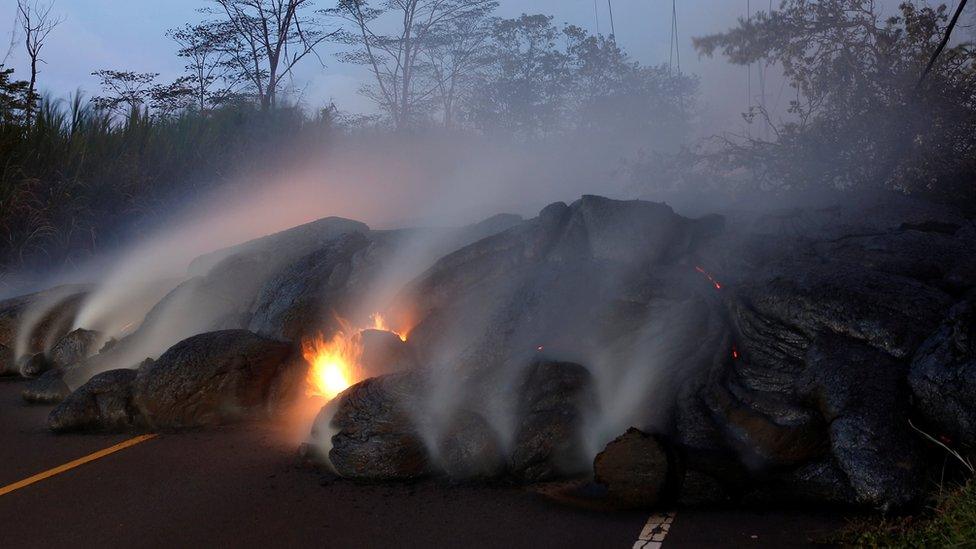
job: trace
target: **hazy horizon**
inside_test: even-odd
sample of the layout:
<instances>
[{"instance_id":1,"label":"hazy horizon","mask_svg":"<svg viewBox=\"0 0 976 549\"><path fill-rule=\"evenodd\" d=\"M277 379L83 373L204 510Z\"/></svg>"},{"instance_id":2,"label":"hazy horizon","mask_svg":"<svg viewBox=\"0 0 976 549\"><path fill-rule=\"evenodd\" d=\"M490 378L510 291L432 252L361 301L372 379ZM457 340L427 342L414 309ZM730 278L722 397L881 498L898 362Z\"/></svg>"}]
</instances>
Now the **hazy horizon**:
<instances>
[{"instance_id":1,"label":"hazy horizon","mask_svg":"<svg viewBox=\"0 0 976 549\"><path fill-rule=\"evenodd\" d=\"M38 79L41 92L61 99L80 89L88 98L99 93L98 81L90 73L101 68L160 73L160 81L172 81L183 72L183 60L176 56L176 45L164 35L165 30L204 18L197 10L211 3L200 0L173 0L164 3L136 0L122 4L108 0L55 1L54 11L65 20L51 35L41 55L45 61ZM722 59L699 58L691 43L692 37L725 30L746 14L746 2L717 2L713 0L683 0L678 7L678 27L681 69L701 77L702 127L717 131L730 130L742 126L741 114L748 106L749 72L745 67L731 66ZM369 76L364 67L342 63L334 55L343 46L325 42L319 52L325 67L310 57L296 68L292 83L305 107L314 110L334 102L340 110L353 113L375 112L377 108L357 92ZM612 3L617 41L634 59L648 66L669 62L671 33L671 3L666 1L618 0ZM607 0L540 0L536 1L501 0L497 15L512 18L524 13L551 14L557 24L573 24L606 35L611 31ZM15 25L16 5L0 12L0 28L8 38L17 37L6 63L21 78L27 77L29 65ZM784 102L782 82L777 78L767 91L775 101ZM751 3L754 12L769 7L761 0ZM331 7L332 1L316 1L315 8ZM758 88L758 78L754 71L751 81L755 92ZM895 4L897 0L884 0L882 4Z\"/></svg>"}]
</instances>

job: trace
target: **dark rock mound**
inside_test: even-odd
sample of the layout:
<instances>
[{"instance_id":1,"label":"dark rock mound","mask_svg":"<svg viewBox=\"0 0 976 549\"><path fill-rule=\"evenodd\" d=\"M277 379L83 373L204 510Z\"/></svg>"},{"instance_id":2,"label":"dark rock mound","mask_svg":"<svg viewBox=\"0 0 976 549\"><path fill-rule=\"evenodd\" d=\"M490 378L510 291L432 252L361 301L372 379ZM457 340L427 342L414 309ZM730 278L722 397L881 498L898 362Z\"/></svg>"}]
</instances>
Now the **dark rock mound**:
<instances>
[{"instance_id":1,"label":"dark rock mound","mask_svg":"<svg viewBox=\"0 0 976 549\"><path fill-rule=\"evenodd\" d=\"M329 455L329 460L337 473L348 478L378 480L409 480L430 474L433 470L426 448L416 428L413 412L420 409L418 397L420 393L421 377L413 372L367 379L351 387L338 396L331 427L335 430Z\"/></svg>"},{"instance_id":2,"label":"dark rock mound","mask_svg":"<svg viewBox=\"0 0 976 549\"><path fill-rule=\"evenodd\" d=\"M583 471L588 467L590 458L583 452L582 435L583 422L586 414L596 409L591 375L585 368L577 364L560 362L538 361L531 365L521 387L518 408L518 420L511 462L512 474L524 481L532 482L550 479Z\"/></svg>"},{"instance_id":3,"label":"dark rock mound","mask_svg":"<svg viewBox=\"0 0 976 549\"><path fill-rule=\"evenodd\" d=\"M298 340L312 332L331 333L345 319L378 309L414 325L407 345L388 332L361 333L365 373L378 376L349 388L322 411L314 434L330 439L329 460L344 477L403 480L440 472L457 479L511 477L528 483L583 471L592 461L580 439L604 442L633 424L663 437L646 440L631 432L613 443L599 459L600 476L622 501L643 505L660 499L660 452L630 450L666 440L674 444L687 471L685 493L711 500L796 500L867 505L888 510L918 501L933 469L907 419L921 419L924 428L961 446L976 446L976 387L973 298L976 283L976 226L972 221L909 200L890 206L807 209L744 215L727 224L719 217L686 219L664 204L586 196L572 204L554 203L526 222L503 217L466 230L375 231L346 220L324 220L199 259L191 269L193 276L153 309L136 335L62 373L102 371L121 347L126 362L150 354L130 341L146 330L177 338L222 327L247 327L251 330L208 333L182 341L140 370L132 384L132 405L150 426L177 427L213 424L263 412L296 382L293 347L260 336ZM410 259L410 272L422 272L387 309L390 260ZM27 304L0 303L0 333L6 319L23 317ZM57 393L61 369L39 377ZM599 372L601 396L620 401L598 402L590 372ZM499 231L433 260L449 246ZM449 399L439 398L444 379L432 375L449 375ZM93 418L90 393L82 417ZM669 456L665 478L676 468Z\"/></svg>"},{"instance_id":4,"label":"dark rock mound","mask_svg":"<svg viewBox=\"0 0 976 549\"><path fill-rule=\"evenodd\" d=\"M330 217L200 257L192 262L189 271L192 276L173 289L150 310L137 330L119 343L142 349L142 355L157 356L173 345L193 335L214 331L248 328L263 287L308 254L334 246L335 242L350 239L364 240L369 228L362 223L335 217ZM268 337L290 339L276 323L266 329L250 329ZM128 367L128 364L117 364L113 367Z\"/></svg>"},{"instance_id":5,"label":"dark rock mound","mask_svg":"<svg viewBox=\"0 0 976 549\"><path fill-rule=\"evenodd\" d=\"M411 370L417 367L417 361L412 347L402 340L394 333L380 330L368 329L360 332L358 336L363 350L360 360L360 365L367 374L372 377Z\"/></svg>"},{"instance_id":6,"label":"dark rock mound","mask_svg":"<svg viewBox=\"0 0 976 549\"><path fill-rule=\"evenodd\" d=\"M228 330L197 335L182 341L168 350L156 361L141 367L133 385L134 403L149 426L156 428L178 428L217 425L248 417L264 415L272 411L294 395L305 374L305 364L292 344L265 338L243 330Z\"/></svg>"},{"instance_id":7,"label":"dark rock mound","mask_svg":"<svg viewBox=\"0 0 976 549\"><path fill-rule=\"evenodd\" d=\"M71 366L96 353L97 347L103 336L99 332L79 328L65 335L52 348L48 354L50 362L56 367L66 367Z\"/></svg>"},{"instance_id":8,"label":"dark rock mound","mask_svg":"<svg viewBox=\"0 0 976 549\"><path fill-rule=\"evenodd\" d=\"M682 475L681 467L674 452L669 449L664 440L631 427L627 432L609 443L604 450L597 455L593 463L595 481L607 487L607 495L618 505L630 508L651 508L664 503L666 499L677 494Z\"/></svg>"},{"instance_id":9,"label":"dark rock mound","mask_svg":"<svg viewBox=\"0 0 976 549\"><path fill-rule=\"evenodd\" d=\"M722 218L689 219L676 214L668 205L642 201L618 201L588 195L572 204L553 203L533 219L444 256L400 294L397 306L418 321L409 336L422 364L447 363L478 386L472 392L512 392L513 380L534 356L548 356L601 369L606 386L629 385L620 391L658 391L646 412L666 423L672 392L661 386L677 384L675 379L691 376L710 361L728 332L712 286L695 269L695 255L702 243L722 232ZM550 447L543 439L566 435L567 446L574 447L579 426L572 413L533 414L542 418L537 429L531 415L506 410L518 425L510 469L517 478L532 481L586 469L591 465L593 455L545 456ZM652 381L652 360L669 373ZM617 434L632 422L607 427L608 434Z\"/></svg>"},{"instance_id":10,"label":"dark rock mound","mask_svg":"<svg viewBox=\"0 0 976 549\"><path fill-rule=\"evenodd\" d=\"M917 438L910 431L908 413L909 394L904 382L907 367L889 355L843 337L834 336L817 339L808 351L805 393L827 423L832 457L853 493L855 503L881 508L901 508L917 500L922 492L924 463L920 455Z\"/></svg>"},{"instance_id":11,"label":"dark rock mound","mask_svg":"<svg viewBox=\"0 0 976 549\"><path fill-rule=\"evenodd\" d=\"M451 419L447 427L437 430L441 433L437 445L437 465L451 479L457 481L470 481L500 478L504 475L507 466L505 454L497 434L487 421L479 414L466 410L458 410Z\"/></svg>"},{"instance_id":12,"label":"dark rock mound","mask_svg":"<svg viewBox=\"0 0 976 549\"><path fill-rule=\"evenodd\" d=\"M725 357L680 387L674 436L681 444L692 477L706 479L712 493L742 497L748 501L804 501L855 504L890 510L912 505L922 497L930 470L918 437L909 426L912 402L909 381L917 404L944 434L965 432L966 406L953 404L974 401L965 379L966 351L948 334L965 332L956 318L939 327L958 293L967 291L975 281L959 276L976 257L971 236L961 224L958 232L928 231L932 225L906 225L892 219L868 230L873 219L858 220L856 211L843 228L813 212L806 218L811 227L723 237L704 252L707 265L723 265L736 276L723 279L722 304L732 335Z\"/></svg>"},{"instance_id":13,"label":"dark rock mound","mask_svg":"<svg viewBox=\"0 0 976 549\"><path fill-rule=\"evenodd\" d=\"M55 367L55 366L43 352L38 352L26 358L20 366L20 373L23 377L30 378L34 378Z\"/></svg>"},{"instance_id":14,"label":"dark rock mound","mask_svg":"<svg viewBox=\"0 0 976 549\"><path fill-rule=\"evenodd\" d=\"M87 291L73 292L51 303L38 305L48 308L33 326L28 341L27 352L34 353L47 351L60 339L70 331L77 315L88 295Z\"/></svg>"},{"instance_id":15,"label":"dark rock mound","mask_svg":"<svg viewBox=\"0 0 976 549\"><path fill-rule=\"evenodd\" d=\"M960 444L969 448L976 448L976 306L969 300L954 305L943 324L931 337L922 344L912 361L909 382L915 397L915 405L924 418L937 430L937 434L955 444Z\"/></svg>"},{"instance_id":16,"label":"dark rock mound","mask_svg":"<svg viewBox=\"0 0 976 549\"><path fill-rule=\"evenodd\" d=\"M507 467L507 460L497 435L482 415L466 410L458 410L449 417L436 422L422 418L422 408L418 399L425 385L422 372L409 372L368 379L351 387L323 409L313 428L312 440L322 441L325 436L331 437L331 449L328 455L329 463L339 475L350 478L374 480L409 480L437 473L444 474L456 481L469 481L502 477ZM424 441L423 430L437 434L433 456Z\"/></svg>"},{"instance_id":17,"label":"dark rock mound","mask_svg":"<svg viewBox=\"0 0 976 549\"><path fill-rule=\"evenodd\" d=\"M36 294L21 296L7 299L0 302L0 345L11 347L15 344L17 328L24 313Z\"/></svg>"},{"instance_id":18,"label":"dark rock mound","mask_svg":"<svg viewBox=\"0 0 976 549\"><path fill-rule=\"evenodd\" d=\"M266 336L296 341L319 332L330 333L341 328L335 315L347 318L360 314L359 307L374 306L370 312L386 307L388 303L376 297L390 291L390 286L400 284L400 276L413 271L419 272L439 257L471 242L509 228L521 220L518 216L500 215L467 227L435 229L405 229L389 231L351 231L319 245L284 266L261 287L251 308L247 329Z\"/></svg>"},{"instance_id":19,"label":"dark rock mound","mask_svg":"<svg viewBox=\"0 0 976 549\"><path fill-rule=\"evenodd\" d=\"M270 337L298 340L314 331L329 333L340 327L331 312L343 312L349 296L347 289L353 269L354 258L369 246L370 240L363 233L350 233L329 241L307 255L297 259L271 278L257 290L252 313L247 327L252 331Z\"/></svg>"},{"instance_id":20,"label":"dark rock mound","mask_svg":"<svg viewBox=\"0 0 976 549\"><path fill-rule=\"evenodd\" d=\"M22 391L22 398L29 403L46 404L58 403L62 401L71 394L71 390L63 380L64 370L60 369L53 369L46 372L39 377L35 379L28 381Z\"/></svg>"},{"instance_id":21,"label":"dark rock mound","mask_svg":"<svg viewBox=\"0 0 976 549\"><path fill-rule=\"evenodd\" d=\"M133 384L137 375L136 370L124 369L106 371L97 375L73 392L51 411L48 417L48 428L56 432L97 429L110 430L120 430L130 428L138 422L138 413L133 403Z\"/></svg>"},{"instance_id":22,"label":"dark rock mound","mask_svg":"<svg viewBox=\"0 0 976 549\"><path fill-rule=\"evenodd\" d=\"M361 222L337 217L326 217L293 228L200 256L192 261L189 269L190 275L204 275L215 271L222 262L232 257L247 259L259 259L272 256L277 261L284 263L294 260L326 245L331 241L344 234L360 233L365 234L369 232L369 227Z\"/></svg>"},{"instance_id":23,"label":"dark rock mound","mask_svg":"<svg viewBox=\"0 0 976 549\"><path fill-rule=\"evenodd\" d=\"M378 480L406 480L437 473L459 480L498 478L509 476L528 483L586 470L589 460L582 449L582 422L587 409L593 401L591 376L583 367L570 363L538 361L530 365L512 397L515 416L514 449L506 456L499 435L478 410L486 406L479 398L466 398L464 406L452 411L432 410L427 398L431 390L426 372L417 370L368 379L349 388L322 412L323 417L332 413L330 461L336 472L345 477ZM313 440L325 430L320 426Z\"/></svg>"},{"instance_id":24,"label":"dark rock mound","mask_svg":"<svg viewBox=\"0 0 976 549\"><path fill-rule=\"evenodd\" d=\"M0 376L10 376L19 375L19 369L17 365L13 350L4 345L0 344Z\"/></svg>"},{"instance_id":25,"label":"dark rock mound","mask_svg":"<svg viewBox=\"0 0 976 549\"><path fill-rule=\"evenodd\" d=\"M55 339L70 329L70 324L89 287L81 285L65 285L26 295L0 301L0 344L12 348L15 343L18 330L27 317L36 314L43 316L35 324L36 328L29 337L30 342L28 352L42 352L45 340ZM64 330L61 334L56 334L57 330L48 330L53 327Z\"/></svg>"}]
</instances>

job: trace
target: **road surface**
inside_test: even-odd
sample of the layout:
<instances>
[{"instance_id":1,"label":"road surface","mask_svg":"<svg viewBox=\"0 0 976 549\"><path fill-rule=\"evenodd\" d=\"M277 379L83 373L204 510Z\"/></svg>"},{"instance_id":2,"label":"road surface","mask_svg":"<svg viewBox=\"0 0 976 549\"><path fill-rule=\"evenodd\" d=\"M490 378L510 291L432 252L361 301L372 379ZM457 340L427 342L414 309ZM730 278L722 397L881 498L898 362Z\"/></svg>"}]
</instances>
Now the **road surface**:
<instances>
[{"instance_id":1,"label":"road surface","mask_svg":"<svg viewBox=\"0 0 976 549\"><path fill-rule=\"evenodd\" d=\"M333 479L301 464L293 444L275 425L251 425L207 431L161 435L0 496L0 548L71 545L83 547L262 546L387 547L574 547L628 548L645 545L638 540L651 514L646 512L612 513L556 503L533 490L518 487L451 486L438 482L389 485L363 484ZM678 510L664 542L665 547L797 547L819 540L844 523L841 517L800 512L724 509L709 511ZM9 485L132 438L134 434L50 435L44 421L50 407L26 405L20 398L22 381L0 381L0 489Z\"/></svg>"}]
</instances>

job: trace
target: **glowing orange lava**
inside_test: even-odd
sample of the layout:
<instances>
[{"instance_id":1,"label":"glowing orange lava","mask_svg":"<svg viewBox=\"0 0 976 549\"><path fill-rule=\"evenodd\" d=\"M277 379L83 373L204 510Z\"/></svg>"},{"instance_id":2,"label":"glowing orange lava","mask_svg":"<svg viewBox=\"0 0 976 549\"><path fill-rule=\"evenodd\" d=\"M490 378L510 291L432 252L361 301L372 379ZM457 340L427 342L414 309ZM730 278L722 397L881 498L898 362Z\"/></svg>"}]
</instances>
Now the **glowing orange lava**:
<instances>
[{"instance_id":1,"label":"glowing orange lava","mask_svg":"<svg viewBox=\"0 0 976 549\"><path fill-rule=\"evenodd\" d=\"M362 351L360 339L355 335L347 335L346 331L340 329L328 341L320 334L314 338L303 341L303 354L310 367L308 377L307 392L309 396L316 396L331 399L350 386L358 380L357 370Z\"/></svg>"},{"instance_id":2,"label":"glowing orange lava","mask_svg":"<svg viewBox=\"0 0 976 549\"><path fill-rule=\"evenodd\" d=\"M332 399L351 385L360 381L367 376L360 363L364 351L360 334L361 330L352 328L348 323L339 319L340 329L328 340L321 333L313 338L303 340L302 346L303 356L310 366L307 382L307 395ZM395 334L403 341L407 340L406 335L390 329L383 316L376 312L370 318L372 325L363 329L371 329L385 331Z\"/></svg>"},{"instance_id":3,"label":"glowing orange lava","mask_svg":"<svg viewBox=\"0 0 976 549\"><path fill-rule=\"evenodd\" d=\"M709 280L715 288L717 290L721 290L722 286L710 273L700 266L696 266L695 269Z\"/></svg>"},{"instance_id":4,"label":"glowing orange lava","mask_svg":"<svg viewBox=\"0 0 976 549\"><path fill-rule=\"evenodd\" d=\"M406 333L401 333L390 328L382 314L378 313L374 313L369 317L372 322L372 329L377 330L390 332L398 336L400 340L405 342L407 339Z\"/></svg>"}]
</instances>

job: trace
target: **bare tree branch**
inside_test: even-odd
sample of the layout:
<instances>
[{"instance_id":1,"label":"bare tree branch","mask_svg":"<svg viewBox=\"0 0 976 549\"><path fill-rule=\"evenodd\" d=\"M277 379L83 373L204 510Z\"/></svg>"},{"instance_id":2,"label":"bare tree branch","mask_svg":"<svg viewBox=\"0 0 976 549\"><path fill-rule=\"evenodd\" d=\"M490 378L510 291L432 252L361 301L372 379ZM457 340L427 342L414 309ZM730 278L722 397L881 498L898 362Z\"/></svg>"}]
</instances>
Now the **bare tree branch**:
<instances>
[{"instance_id":1,"label":"bare tree branch","mask_svg":"<svg viewBox=\"0 0 976 549\"><path fill-rule=\"evenodd\" d=\"M24 44L30 61L31 73L25 110L25 119L27 127L32 124L34 106L37 101L37 76L39 72L39 64L44 63L43 59L40 57L41 51L50 33L65 19L61 16L51 14L55 3L43 4L38 0L17 0L17 5L20 24L24 34Z\"/></svg>"}]
</instances>

